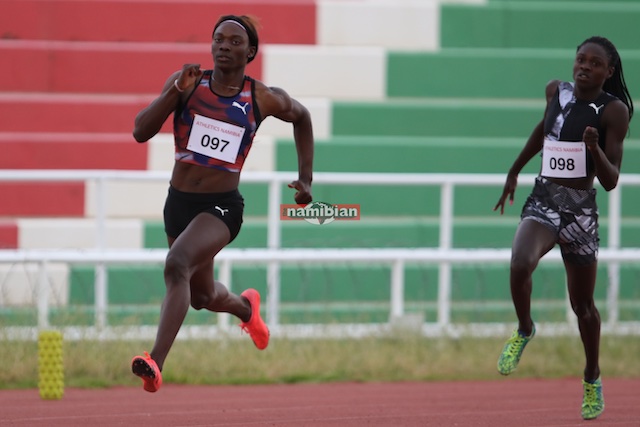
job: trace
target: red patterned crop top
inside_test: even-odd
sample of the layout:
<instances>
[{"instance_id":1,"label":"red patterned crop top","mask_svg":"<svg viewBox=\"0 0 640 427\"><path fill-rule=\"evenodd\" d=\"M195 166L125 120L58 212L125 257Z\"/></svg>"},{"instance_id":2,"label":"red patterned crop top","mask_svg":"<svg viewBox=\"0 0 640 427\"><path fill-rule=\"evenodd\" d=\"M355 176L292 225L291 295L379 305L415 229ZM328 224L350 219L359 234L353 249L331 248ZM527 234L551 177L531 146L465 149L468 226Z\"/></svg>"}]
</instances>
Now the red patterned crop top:
<instances>
[{"instance_id":1,"label":"red patterned crop top","mask_svg":"<svg viewBox=\"0 0 640 427\"><path fill-rule=\"evenodd\" d=\"M213 70L205 70L201 79L183 107L177 110L174 116L175 160L183 162L226 171L239 173L249 152L261 119L254 96L255 82L252 78L245 76L242 89L237 95L229 97L219 96L212 91L210 83Z\"/></svg>"}]
</instances>

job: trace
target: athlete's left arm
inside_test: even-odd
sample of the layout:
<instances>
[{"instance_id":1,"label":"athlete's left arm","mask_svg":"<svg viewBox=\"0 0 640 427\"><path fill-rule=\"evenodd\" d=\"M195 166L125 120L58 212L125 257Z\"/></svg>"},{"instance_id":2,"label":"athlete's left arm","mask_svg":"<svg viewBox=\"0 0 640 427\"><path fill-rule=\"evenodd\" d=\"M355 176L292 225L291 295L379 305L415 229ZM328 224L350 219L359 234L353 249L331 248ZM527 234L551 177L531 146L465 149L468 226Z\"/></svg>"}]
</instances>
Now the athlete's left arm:
<instances>
[{"instance_id":1,"label":"athlete's left arm","mask_svg":"<svg viewBox=\"0 0 640 427\"><path fill-rule=\"evenodd\" d=\"M314 141L311 117L308 109L282 89L274 87L267 87L263 85L257 92L259 107L264 116L271 116L293 124L293 132L298 158L298 169L299 175L298 179L290 183L289 187L297 190L294 197L297 204L306 204L312 202L311 187L313 172Z\"/></svg>"},{"instance_id":2,"label":"athlete's left arm","mask_svg":"<svg viewBox=\"0 0 640 427\"><path fill-rule=\"evenodd\" d=\"M617 185L620 173L623 151L623 141L627 134L629 125L629 114L628 109L623 102L617 100L608 104L603 113L603 125L606 130L605 141L605 152L600 148L597 142L598 138L598 133L592 128L586 128L583 139L591 153L594 162L596 175L606 191L614 189Z\"/></svg>"}]
</instances>

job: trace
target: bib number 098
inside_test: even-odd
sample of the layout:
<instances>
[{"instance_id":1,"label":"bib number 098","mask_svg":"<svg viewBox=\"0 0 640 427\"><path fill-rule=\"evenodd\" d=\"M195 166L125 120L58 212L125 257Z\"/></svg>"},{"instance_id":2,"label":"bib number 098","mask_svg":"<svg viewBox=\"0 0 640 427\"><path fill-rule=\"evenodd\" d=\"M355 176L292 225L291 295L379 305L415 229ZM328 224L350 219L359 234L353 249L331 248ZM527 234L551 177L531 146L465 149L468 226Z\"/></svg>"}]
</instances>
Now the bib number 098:
<instances>
[{"instance_id":1,"label":"bib number 098","mask_svg":"<svg viewBox=\"0 0 640 427\"><path fill-rule=\"evenodd\" d=\"M220 148L219 152L223 152L226 147L230 141L221 139L214 137L213 138L206 134L204 134L201 139L201 145L206 148L208 147L212 150L218 150L219 146Z\"/></svg>"},{"instance_id":2,"label":"bib number 098","mask_svg":"<svg viewBox=\"0 0 640 427\"><path fill-rule=\"evenodd\" d=\"M568 158L570 159L550 157L549 160L549 168L552 170L563 170L574 171L575 167L574 159Z\"/></svg>"}]
</instances>

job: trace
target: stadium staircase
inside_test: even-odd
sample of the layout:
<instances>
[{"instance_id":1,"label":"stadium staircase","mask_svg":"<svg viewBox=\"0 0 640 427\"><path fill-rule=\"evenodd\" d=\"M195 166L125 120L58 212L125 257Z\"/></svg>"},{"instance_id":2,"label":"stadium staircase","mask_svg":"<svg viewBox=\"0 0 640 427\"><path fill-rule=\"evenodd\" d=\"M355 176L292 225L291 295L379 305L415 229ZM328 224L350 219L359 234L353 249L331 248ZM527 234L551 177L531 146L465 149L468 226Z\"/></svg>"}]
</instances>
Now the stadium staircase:
<instances>
[{"instance_id":1,"label":"stadium staircase","mask_svg":"<svg viewBox=\"0 0 640 427\"><path fill-rule=\"evenodd\" d=\"M71 169L168 170L171 166L170 126L147 144L136 144L131 135L135 114L158 94L168 75L189 61L210 67L210 30L221 14L250 14L261 18L260 51L247 74L285 89L311 108L316 134L316 171L328 172L505 173L543 111L544 86L550 78L570 79L575 46L590 35L605 35L621 50L631 94L640 94L640 42L633 32L640 17L640 5L632 1L460 1L424 2L399 1L259 0L233 1L5 0L0 18L2 67L0 71L1 169ZM360 203L363 219L356 225L336 222L320 227L291 221L283 224L283 247L437 247L438 239L439 190L428 188L316 184L314 199L331 203ZM94 247L95 187L91 182L0 182L0 248ZM367 318L384 320L388 313L388 269L345 266L283 269L282 299L285 303L369 300L379 304ZM166 244L160 216L167 184L129 183L109 187L108 246L115 248L164 248ZM498 187L461 188L455 191L454 247L509 247L520 209L516 205L502 218L491 211L499 195ZM478 298L504 301L507 320L511 318L505 268L455 267L452 297L460 303L459 319L496 320L496 316L473 312L473 301ZM154 303L164 295L161 266L133 268L110 268L109 300L111 304ZM295 150L289 129L267 121L259 134L265 147L249 170L296 170ZM265 247L266 241L267 185L243 184L241 189L248 203L243 231L231 247ZM407 268L406 300L419 302L414 309L434 318L437 268L416 266ZM92 268L73 267L61 270L69 302L92 304ZM563 300L564 291L557 266L540 269L541 280L549 282L534 296ZM234 270L233 287L264 289L264 268ZM636 125L625 148L624 173L640 173ZM281 321L317 321L319 317L340 318L319 306L317 313L293 311ZM624 223L623 246L636 246L640 238L640 224L631 220ZM623 205L623 216L637 217L637 203ZM532 183L521 183L516 201L521 204ZM602 216L606 216L606 193L598 195ZM625 200L638 200L636 189L625 190ZM605 246L607 223L600 228ZM352 316L347 303L343 316ZM523 172L536 173L535 164Z\"/></svg>"}]
</instances>

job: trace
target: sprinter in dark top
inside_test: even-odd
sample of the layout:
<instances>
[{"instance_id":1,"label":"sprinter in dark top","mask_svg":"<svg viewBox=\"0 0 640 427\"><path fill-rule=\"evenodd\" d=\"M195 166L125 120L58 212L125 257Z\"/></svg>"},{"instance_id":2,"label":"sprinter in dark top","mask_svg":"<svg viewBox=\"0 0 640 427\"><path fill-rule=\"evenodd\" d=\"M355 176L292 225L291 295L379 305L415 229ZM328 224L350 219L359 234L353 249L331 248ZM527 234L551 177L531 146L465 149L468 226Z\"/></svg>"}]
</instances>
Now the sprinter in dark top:
<instances>
[{"instance_id":1,"label":"sprinter in dark top","mask_svg":"<svg viewBox=\"0 0 640 427\"><path fill-rule=\"evenodd\" d=\"M546 88L547 104L543 118L537 125L507 174L503 191L494 209L503 213L507 198L513 203L518 175L524 166L537 154L541 154L541 168L531 193L524 204L519 225L513 241L510 268L510 288L518 320L518 326L504 347L497 364L498 371L505 376L515 370L525 347L535 334L536 330L530 311L533 272L541 258L558 243L565 265L567 285L572 308L576 315L586 357L583 382L582 418L594 419L605 409L599 363L600 317L594 301L599 241L596 190L593 186L595 176L606 191L614 190L619 179L624 139L628 133L629 121L633 114L633 104L624 79L621 60L616 48L608 39L596 36L588 39L578 46L573 68L573 82L550 81Z\"/></svg>"}]
</instances>

